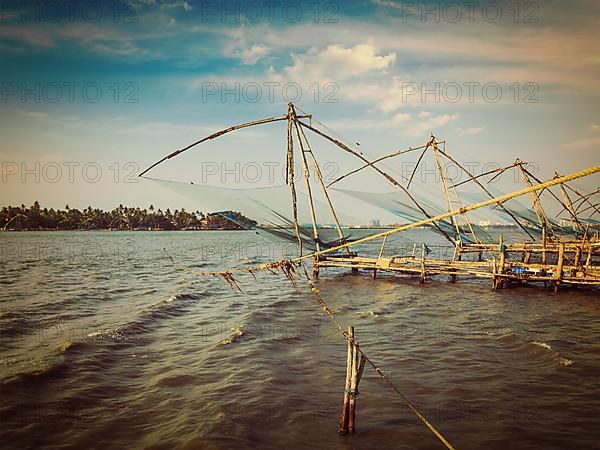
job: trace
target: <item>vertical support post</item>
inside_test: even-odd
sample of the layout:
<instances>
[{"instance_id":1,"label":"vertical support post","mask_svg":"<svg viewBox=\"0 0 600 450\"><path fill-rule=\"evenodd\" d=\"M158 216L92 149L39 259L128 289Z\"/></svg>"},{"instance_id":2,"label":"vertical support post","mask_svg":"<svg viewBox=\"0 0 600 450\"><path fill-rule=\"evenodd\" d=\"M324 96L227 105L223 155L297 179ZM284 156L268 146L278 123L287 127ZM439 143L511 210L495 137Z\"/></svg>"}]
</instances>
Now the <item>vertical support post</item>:
<instances>
[{"instance_id":1,"label":"vertical support post","mask_svg":"<svg viewBox=\"0 0 600 450\"><path fill-rule=\"evenodd\" d=\"M422 246L421 255L421 267L420 284L424 284L425 282L425 265L424 261L425 255L425 245L423 242Z\"/></svg>"},{"instance_id":2,"label":"vertical support post","mask_svg":"<svg viewBox=\"0 0 600 450\"><path fill-rule=\"evenodd\" d=\"M555 276L554 292L557 293L559 289L560 282L562 278L563 267L564 261L564 253L565 245L562 241L560 244L559 242L559 250L557 266L557 272Z\"/></svg>"},{"instance_id":3,"label":"vertical support post","mask_svg":"<svg viewBox=\"0 0 600 450\"><path fill-rule=\"evenodd\" d=\"M505 257L505 248L503 235L501 233L499 240L499 263L497 271L497 274L501 275L504 273ZM497 279L496 283L497 287L502 286L503 282L503 281L502 277L497 277Z\"/></svg>"},{"instance_id":4,"label":"vertical support post","mask_svg":"<svg viewBox=\"0 0 600 450\"><path fill-rule=\"evenodd\" d=\"M319 275L319 257L317 256L316 255L313 259L313 277L316 279L318 279Z\"/></svg>"},{"instance_id":5,"label":"vertical support post","mask_svg":"<svg viewBox=\"0 0 600 450\"><path fill-rule=\"evenodd\" d=\"M494 255L492 258L492 276L493 274L492 281L492 290L496 290L497 288L497 276L496 259Z\"/></svg>"},{"instance_id":6,"label":"vertical support post","mask_svg":"<svg viewBox=\"0 0 600 450\"><path fill-rule=\"evenodd\" d=\"M546 265L547 260L546 255L546 240L547 242L546 227L544 222L542 225L542 265Z\"/></svg>"},{"instance_id":7,"label":"vertical support post","mask_svg":"<svg viewBox=\"0 0 600 450\"><path fill-rule=\"evenodd\" d=\"M288 105L287 124L287 163L286 182L290 184L292 200L293 214L294 226L299 248L299 254L301 257L303 253L303 249L298 220L297 197L295 187L295 182L294 178L295 174L294 165L294 150L293 145L292 122L292 110L290 105Z\"/></svg>"},{"instance_id":8,"label":"vertical support post","mask_svg":"<svg viewBox=\"0 0 600 450\"><path fill-rule=\"evenodd\" d=\"M585 269L588 270L591 263L592 252L592 248L591 241L589 241L588 244L588 253L586 259Z\"/></svg>"},{"instance_id":9,"label":"vertical support post","mask_svg":"<svg viewBox=\"0 0 600 450\"><path fill-rule=\"evenodd\" d=\"M358 345L354 344L352 347L352 364L351 377L349 398L349 417L348 430L351 434L355 432L356 403L356 397L358 393L358 372L359 358Z\"/></svg>"},{"instance_id":10,"label":"vertical support post","mask_svg":"<svg viewBox=\"0 0 600 450\"><path fill-rule=\"evenodd\" d=\"M578 244L576 248L574 265L577 267L579 267L581 263L582 249L582 245L580 245Z\"/></svg>"},{"instance_id":11,"label":"vertical support post","mask_svg":"<svg viewBox=\"0 0 600 450\"><path fill-rule=\"evenodd\" d=\"M349 415L349 406L351 382L353 359L353 346L351 340L348 338L347 345L347 358L346 375L344 392L343 405L340 423L338 430L339 435L344 435L348 433ZM354 328L350 326L347 333L349 337L353 340L354 336Z\"/></svg>"}]
</instances>

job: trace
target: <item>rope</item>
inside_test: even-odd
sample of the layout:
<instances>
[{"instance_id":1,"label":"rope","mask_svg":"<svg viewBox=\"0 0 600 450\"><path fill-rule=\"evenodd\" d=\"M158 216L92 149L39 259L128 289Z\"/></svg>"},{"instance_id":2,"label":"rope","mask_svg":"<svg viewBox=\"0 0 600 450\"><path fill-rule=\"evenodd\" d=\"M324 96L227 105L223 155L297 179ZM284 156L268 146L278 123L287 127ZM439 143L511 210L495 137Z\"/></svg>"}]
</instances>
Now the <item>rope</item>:
<instances>
[{"instance_id":1,"label":"rope","mask_svg":"<svg viewBox=\"0 0 600 450\"><path fill-rule=\"evenodd\" d=\"M282 261L286 264L281 264L282 262L263 264L264 268L268 267L272 273L277 273L272 269L278 269L283 272L297 290L297 285L294 278L295 268L301 265L303 271L309 286L323 310L330 318L345 338L355 346L357 350L381 377L404 401L413 412L438 438L448 449L454 450L454 448L444 437L417 409L410 401L393 383L373 361L368 356L360 347L356 342L343 328L331 310L320 295L318 290L309 276L304 264L291 261ZM232 275L233 270L225 272L204 272L191 269L178 265L164 247L163 250L176 268L191 273L199 275L205 275L222 276L233 289L243 293L239 285ZM352 398L356 398L359 394L358 389L344 391ZM254 275L251 269L237 269L238 271L249 272Z\"/></svg>"},{"instance_id":2,"label":"rope","mask_svg":"<svg viewBox=\"0 0 600 450\"><path fill-rule=\"evenodd\" d=\"M324 311L330 318L348 341L355 345L358 351L380 376L392 389L394 392L400 396L411 410L434 435L449 449L453 450L454 448L442 434L427 419L413 404L396 386L356 343L354 339L348 335L334 315L332 311L327 305L307 273L305 266L302 263L302 267L312 292ZM357 395L359 392L348 392L349 395Z\"/></svg>"}]
</instances>

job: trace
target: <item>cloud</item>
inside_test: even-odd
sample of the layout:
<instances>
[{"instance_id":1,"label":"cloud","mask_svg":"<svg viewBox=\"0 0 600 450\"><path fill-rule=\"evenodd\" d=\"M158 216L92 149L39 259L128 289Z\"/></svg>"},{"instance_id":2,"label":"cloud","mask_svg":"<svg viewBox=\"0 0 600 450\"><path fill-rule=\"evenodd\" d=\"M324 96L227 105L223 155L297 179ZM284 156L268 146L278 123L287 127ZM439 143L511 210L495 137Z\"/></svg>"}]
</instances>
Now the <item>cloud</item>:
<instances>
[{"instance_id":1,"label":"cloud","mask_svg":"<svg viewBox=\"0 0 600 450\"><path fill-rule=\"evenodd\" d=\"M192 8L188 2L188 1L184 0L183 2L179 1L176 1L172 3L164 3L160 4L161 8L165 8L169 9L182 7L186 12L188 12L192 10ZM153 2L151 3L147 3L150 4L156 4Z\"/></svg>"},{"instance_id":2,"label":"cloud","mask_svg":"<svg viewBox=\"0 0 600 450\"><path fill-rule=\"evenodd\" d=\"M345 47L336 43L321 50L314 47L304 54L292 54L292 65L284 67L284 72L290 80L308 80L315 82L337 81L371 73L384 71L396 62L396 54L392 52L387 54L378 54L378 49L372 44L359 44L352 47Z\"/></svg>"},{"instance_id":3,"label":"cloud","mask_svg":"<svg viewBox=\"0 0 600 450\"><path fill-rule=\"evenodd\" d=\"M473 128L457 128L456 130L460 136L467 135L471 135L478 134L483 131L486 127L475 127Z\"/></svg>"},{"instance_id":4,"label":"cloud","mask_svg":"<svg viewBox=\"0 0 600 450\"><path fill-rule=\"evenodd\" d=\"M247 25L243 24L230 35L230 39L224 47L223 51L226 56L238 58L246 65L253 65L269 54L270 48L262 43L254 42L248 38L248 31Z\"/></svg>"},{"instance_id":5,"label":"cloud","mask_svg":"<svg viewBox=\"0 0 600 450\"><path fill-rule=\"evenodd\" d=\"M412 125L404 130L403 131L403 136L416 137L420 137L427 136L430 134L435 134L437 131L437 129L442 127L450 122L457 120L459 117L459 115L455 113L453 114L445 114L433 117L425 121Z\"/></svg>"},{"instance_id":6,"label":"cloud","mask_svg":"<svg viewBox=\"0 0 600 450\"><path fill-rule=\"evenodd\" d=\"M591 150L600 149L600 138L584 138L568 143L563 144L559 147L562 149L572 151L586 151Z\"/></svg>"},{"instance_id":7,"label":"cloud","mask_svg":"<svg viewBox=\"0 0 600 450\"><path fill-rule=\"evenodd\" d=\"M397 124L405 122L410 120L411 119L411 115L408 113L398 113L400 114L396 114L393 118L392 121Z\"/></svg>"},{"instance_id":8,"label":"cloud","mask_svg":"<svg viewBox=\"0 0 600 450\"><path fill-rule=\"evenodd\" d=\"M24 110L19 110L17 113L22 117L43 122L54 125L65 126L90 127L99 125L96 123L90 122L86 122L77 116L68 116L55 114L51 114L44 112Z\"/></svg>"},{"instance_id":9,"label":"cloud","mask_svg":"<svg viewBox=\"0 0 600 450\"><path fill-rule=\"evenodd\" d=\"M38 27L32 28L34 27L10 26L4 25L0 27L0 37L18 41L23 41L32 46L45 48L54 47L56 39L52 34Z\"/></svg>"},{"instance_id":10,"label":"cloud","mask_svg":"<svg viewBox=\"0 0 600 450\"><path fill-rule=\"evenodd\" d=\"M588 129L595 132L600 131L600 125L596 124L592 124Z\"/></svg>"},{"instance_id":11,"label":"cloud","mask_svg":"<svg viewBox=\"0 0 600 450\"><path fill-rule=\"evenodd\" d=\"M432 113L427 111L420 111L418 115L419 118L426 118L431 117Z\"/></svg>"}]
</instances>

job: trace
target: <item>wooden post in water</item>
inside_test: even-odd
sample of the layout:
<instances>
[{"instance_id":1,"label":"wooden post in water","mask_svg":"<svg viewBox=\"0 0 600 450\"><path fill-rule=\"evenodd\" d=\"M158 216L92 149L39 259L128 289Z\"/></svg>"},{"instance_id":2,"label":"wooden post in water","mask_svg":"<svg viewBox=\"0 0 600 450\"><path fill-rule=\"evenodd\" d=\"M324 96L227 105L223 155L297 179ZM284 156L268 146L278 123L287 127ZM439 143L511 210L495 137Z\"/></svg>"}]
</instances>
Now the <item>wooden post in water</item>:
<instances>
[{"instance_id":1,"label":"wooden post in water","mask_svg":"<svg viewBox=\"0 0 600 450\"><path fill-rule=\"evenodd\" d=\"M339 435L344 435L348 433L354 433L356 430L356 409L357 405L356 400L358 393L358 388L366 363L366 357L359 352L359 345L354 342L354 328L349 326L347 335L351 338L348 342L346 375L344 395L344 400L340 424L338 431Z\"/></svg>"},{"instance_id":2,"label":"wooden post in water","mask_svg":"<svg viewBox=\"0 0 600 450\"><path fill-rule=\"evenodd\" d=\"M339 435L344 435L348 433L349 411L349 395L351 382L353 359L353 345L350 339L347 342L347 358L346 375L344 393L343 405L340 423L338 430ZM351 325L348 329L348 336L353 339L354 335L354 329Z\"/></svg>"},{"instance_id":3,"label":"wooden post in water","mask_svg":"<svg viewBox=\"0 0 600 450\"><path fill-rule=\"evenodd\" d=\"M496 260L495 256L492 256L492 290L496 290L497 288L497 275L496 277L497 271L496 264Z\"/></svg>"},{"instance_id":4,"label":"wooden post in water","mask_svg":"<svg viewBox=\"0 0 600 450\"><path fill-rule=\"evenodd\" d=\"M579 245L577 245L576 249L574 265L578 268L581 264L582 248L583 244Z\"/></svg>"},{"instance_id":5,"label":"wooden post in water","mask_svg":"<svg viewBox=\"0 0 600 450\"><path fill-rule=\"evenodd\" d=\"M563 266L564 260L564 253L565 245L563 242L559 243L559 250L557 266L557 273L555 274L555 278L556 280L554 286L554 292L557 293L559 289L561 279L562 279Z\"/></svg>"},{"instance_id":6,"label":"wooden post in water","mask_svg":"<svg viewBox=\"0 0 600 450\"><path fill-rule=\"evenodd\" d=\"M316 279L318 279L319 275L319 257L317 256L316 255L313 259L313 277Z\"/></svg>"},{"instance_id":7,"label":"wooden post in water","mask_svg":"<svg viewBox=\"0 0 600 450\"><path fill-rule=\"evenodd\" d=\"M352 345L352 365L349 398L348 432L353 433L355 432L356 401L356 397L358 390L357 388L358 384L358 357L359 353L358 350L357 345Z\"/></svg>"},{"instance_id":8,"label":"wooden post in water","mask_svg":"<svg viewBox=\"0 0 600 450\"><path fill-rule=\"evenodd\" d=\"M546 223L542 224L542 243L543 247L542 252L542 264L545 265L546 265L546 240L547 242L546 228L545 224Z\"/></svg>"},{"instance_id":9,"label":"wooden post in water","mask_svg":"<svg viewBox=\"0 0 600 450\"><path fill-rule=\"evenodd\" d=\"M499 266L497 270L497 274L501 275L504 273L505 255L505 248L503 235L501 234L499 238ZM502 287L503 283L503 281L502 277L496 277L496 288L498 287Z\"/></svg>"},{"instance_id":10,"label":"wooden post in water","mask_svg":"<svg viewBox=\"0 0 600 450\"><path fill-rule=\"evenodd\" d=\"M424 261L425 255L425 245L423 242L422 246L421 257L421 267L420 284L424 284L425 282L425 265Z\"/></svg>"}]
</instances>

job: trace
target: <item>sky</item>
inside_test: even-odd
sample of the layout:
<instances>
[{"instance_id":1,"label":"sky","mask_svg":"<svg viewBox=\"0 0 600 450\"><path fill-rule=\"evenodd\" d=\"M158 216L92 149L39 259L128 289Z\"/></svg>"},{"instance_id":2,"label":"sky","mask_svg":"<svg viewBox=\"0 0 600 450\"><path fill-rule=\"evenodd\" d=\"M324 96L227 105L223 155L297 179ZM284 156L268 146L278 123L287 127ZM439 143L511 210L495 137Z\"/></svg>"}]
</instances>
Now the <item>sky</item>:
<instances>
[{"instance_id":1,"label":"sky","mask_svg":"<svg viewBox=\"0 0 600 450\"><path fill-rule=\"evenodd\" d=\"M572 172L598 163L600 146L600 3L592 0L528 2L403 2L398 0L221 2L190 0L118 0L107 2L0 2L1 101L0 106L1 205L29 205L36 200L47 207L96 207L108 209L121 205L203 209L201 199L197 205L154 182L137 178L137 174L164 155L229 125L286 114L288 100L326 126L332 134L354 145L371 158L400 149L423 145L432 134L446 142L448 152L480 172L491 164L508 165L517 158L535 163L541 176ZM237 187L283 184L286 126L281 122L241 130L197 148L154 169L149 176ZM317 138L310 138L320 162L334 176L361 165ZM364 178L352 187L369 191L371 182ZM598 179L580 181L590 191Z\"/></svg>"}]
</instances>

